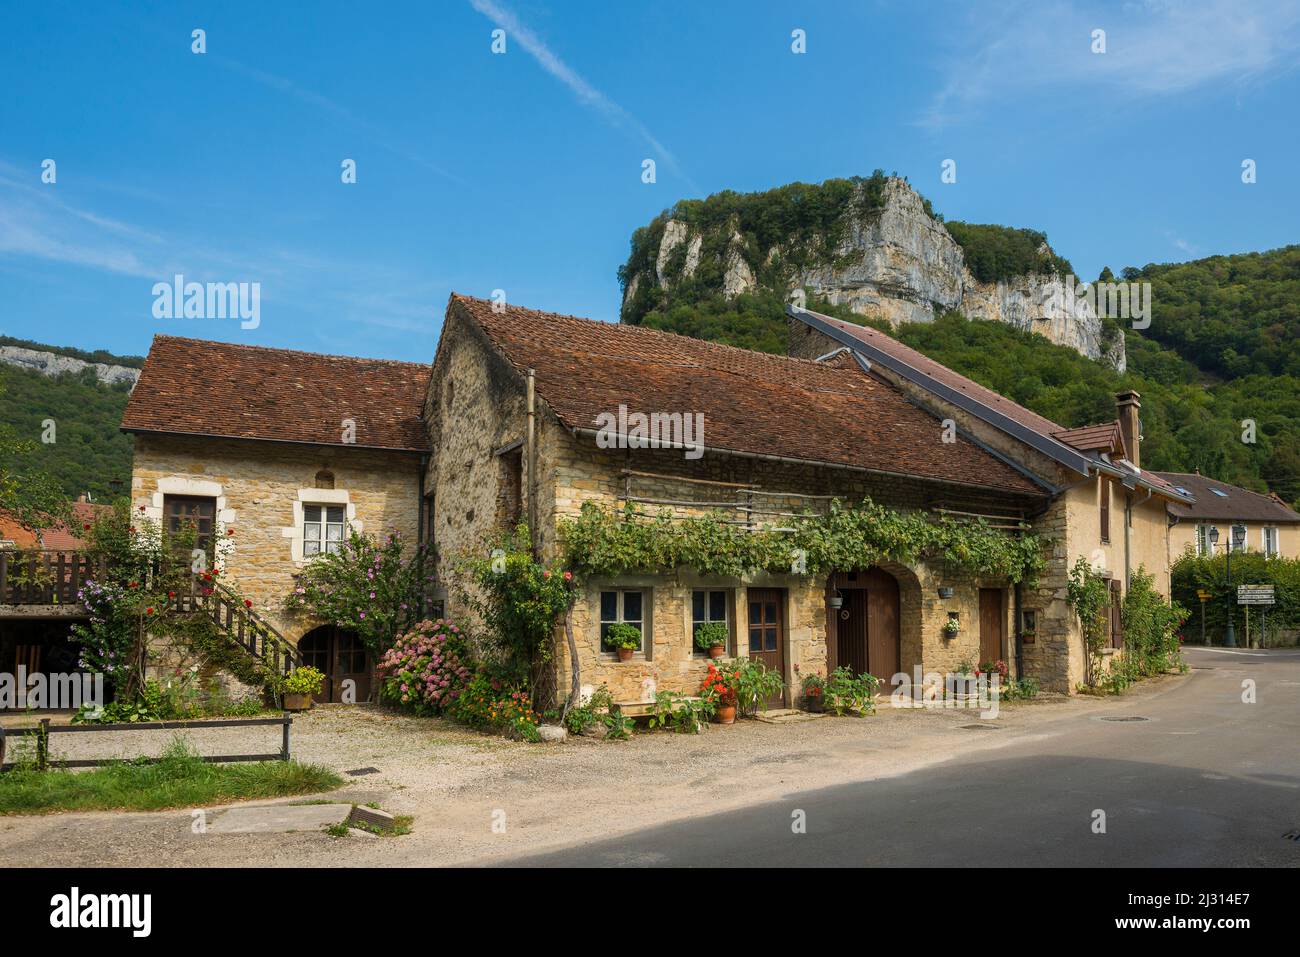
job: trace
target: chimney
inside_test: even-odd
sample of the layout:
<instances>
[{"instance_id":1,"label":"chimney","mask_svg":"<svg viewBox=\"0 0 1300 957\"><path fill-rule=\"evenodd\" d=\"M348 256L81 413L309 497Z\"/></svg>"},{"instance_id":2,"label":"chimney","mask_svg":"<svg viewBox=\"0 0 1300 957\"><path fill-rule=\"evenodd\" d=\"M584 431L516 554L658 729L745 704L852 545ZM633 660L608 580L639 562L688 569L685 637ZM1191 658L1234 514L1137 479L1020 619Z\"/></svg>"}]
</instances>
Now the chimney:
<instances>
[{"instance_id":1,"label":"chimney","mask_svg":"<svg viewBox=\"0 0 1300 957\"><path fill-rule=\"evenodd\" d=\"M1128 460L1135 466L1140 467L1140 423L1139 419L1140 395L1136 391L1128 390L1115 395L1121 430Z\"/></svg>"}]
</instances>

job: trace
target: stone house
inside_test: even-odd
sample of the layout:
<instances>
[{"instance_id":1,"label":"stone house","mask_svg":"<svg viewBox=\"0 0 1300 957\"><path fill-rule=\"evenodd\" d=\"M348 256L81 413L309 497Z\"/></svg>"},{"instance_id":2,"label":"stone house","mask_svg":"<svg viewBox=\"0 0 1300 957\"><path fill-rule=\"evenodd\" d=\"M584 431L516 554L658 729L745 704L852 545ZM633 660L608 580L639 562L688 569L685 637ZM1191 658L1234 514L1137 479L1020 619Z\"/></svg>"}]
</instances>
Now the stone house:
<instances>
[{"instance_id":1,"label":"stone house","mask_svg":"<svg viewBox=\"0 0 1300 957\"><path fill-rule=\"evenodd\" d=\"M1144 565L1167 595L1170 548L1166 507L1194 500L1140 466L1137 394L1119 395L1116 421L1067 430L928 360L879 331L792 309L790 356L768 355L643 328L563 316L453 295L432 366L321 355L159 336L155 340L122 424L136 439L132 502L162 523L193 521L216 542L216 564L281 632L337 683L370 669L353 636L331 625L289 618L281 605L307 560L353 530L398 533L434 546L444 587L457 555L485 547L496 532L527 519L544 560L560 555L562 525L589 504L604 510L668 510L676 516L713 514L744 528L784 527L792 516L869 498L885 507L984 521L1011 536L1027 528L1050 540L1047 568L1033 588L933 561L729 576L666 568L584 581L571 615L582 685L608 685L618 701L646 701L656 690L695 691L707 667L707 655L693 647L694 627L709 620L725 625L730 655L759 657L786 679L785 704L793 704L799 676L845 665L888 681L898 672L954 672L961 664L1000 660L1052 690L1069 691L1084 677L1086 654L1064 591L1068 570L1078 556L1107 571L1119 599L1133 570ZM619 620L637 626L643 639L630 660L621 662L602 639ZM675 440L657 447L636 447L637 414L678 430ZM455 587L445 587L446 611L456 620L473 617ZM557 687L569 686L563 632L557 635ZM1123 646L1116 617L1112 653ZM955 617L961 627L950 637L943 626Z\"/></svg>"},{"instance_id":2,"label":"stone house","mask_svg":"<svg viewBox=\"0 0 1300 957\"><path fill-rule=\"evenodd\" d=\"M331 678L324 694L337 698L344 678L356 679L359 693L364 698L372 666L357 638L331 624L287 615L282 602L295 586L295 577L315 554L338 548L348 529L418 538L427 440L419 412L429 374L427 365L316 354L157 335L123 417L122 429L135 435L131 505L171 530L192 521L216 568L253 603L255 611L300 650L306 663L318 666Z\"/></svg>"},{"instance_id":3,"label":"stone house","mask_svg":"<svg viewBox=\"0 0 1300 957\"><path fill-rule=\"evenodd\" d=\"M1224 549L1258 552L1271 557L1300 558L1300 514L1289 507L1275 494L1265 495L1212 479L1197 473L1158 473L1161 478L1194 497L1193 504L1171 503L1169 509L1171 552L1174 559L1189 549L1199 555L1219 554Z\"/></svg>"},{"instance_id":4,"label":"stone house","mask_svg":"<svg viewBox=\"0 0 1300 957\"><path fill-rule=\"evenodd\" d=\"M846 664L888 680L899 671L953 671L963 664L1003 659L1053 690L1068 691L1084 677L1085 659L1079 628L1065 602L1064 582L1076 555L1112 572L1116 597L1122 595L1127 573L1143 564L1168 593L1168 543L1164 502L1185 498L1137 466L1137 395L1120 397L1121 421L1068 431L923 358L880 333L803 312L792 315L792 357L772 356L638 327L596 322L454 296L449 304L424 412L431 440L426 485L440 559L483 544L497 527L527 515L546 559L558 554L559 525L589 502L610 510L632 505L690 514L712 509L758 525L836 498L985 519L1012 532L1022 522L1054 539L1048 569L1034 590L968 574L934 561L838 569L829 575L768 574L709 578L684 568L586 582L571 614L584 686L608 685L618 701L645 701L656 690L695 691L706 668L706 656L692 647L693 626L709 619L726 623L730 654L760 657L785 677L789 705L797 676ZM639 413L702 415L704 429L695 448L601 448L599 424ZM642 645L626 663L603 645L602 637L614 621L632 622L642 632ZM946 638L941 626L953 616L963 624L956 637ZM559 687L567 687L568 662L558 654ZM451 596L452 617L467 611Z\"/></svg>"}]
</instances>

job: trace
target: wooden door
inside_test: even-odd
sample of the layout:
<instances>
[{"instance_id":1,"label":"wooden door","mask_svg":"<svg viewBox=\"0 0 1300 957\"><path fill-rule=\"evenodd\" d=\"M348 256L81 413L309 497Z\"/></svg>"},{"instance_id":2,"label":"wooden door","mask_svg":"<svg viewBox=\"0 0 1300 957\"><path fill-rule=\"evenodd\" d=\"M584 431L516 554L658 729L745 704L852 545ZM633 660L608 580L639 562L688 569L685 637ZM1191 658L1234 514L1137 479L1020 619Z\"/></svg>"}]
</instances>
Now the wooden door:
<instances>
[{"instance_id":1,"label":"wooden door","mask_svg":"<svg viewBox=\"0 0 1300 957\"><path fill-rule=\"evenodd\" d=\"M862 577L867 587L867 668L863 669L879 679L882 687L888 688L894 675L899 672L901 659L900 640L900 594L897 580L890 574L878 568L867 569Z\"/></svg>"},{"instance_id":2,"label":"wooden door","mask_svg":"<svg viewBox=\"0 0 1300 957\"><path fill-rule=\"evenodd\" d=\"M767 668L784 677L784 595L781 589L749 589L747 593L748 608L749 658L763 661ZM768 701L765 708L781 708L784 703L784 695L778 694Z\"/></svg>"},{"instance_id":3,"label":"wooden door","mask_svg":"<svg viewBox=\"0 0 1300 957\"><path fill-rule=\"evenodd\" d=\"M842 608L831 613L838 615L837 630L837 666L850 668L855 675L869 671L868 642L868 609L867 590L860 588L845 588L840 590L842 597Z\"/></svg>"},{"instance_id":4,"label":"wooden door","mask_svg":"<svg viewBox=\"0 0 1300 957\"><path fill-rule=\"evenodd\" d=\"M316 701L337 703L342 702L346 686L344 682L349 679L355 682L355 703L364 702L370 693L370 675L365 647L355 635L332 626L321 626L302 638L298 646L304 665L313 666L325 674L325 680Z\"/></svg>"},{"instance_id":5,"label":"wooden door","mask_svg":"<svg viewBox=\"0 0 1300 957\"><path fill-rule=\"evenodd\" d=\"M1005 618L1003 603L1003 593L1002 589L980 588L979 593L980 664L1003 660L1003 649Z\"/></svg>"}]
</instances>

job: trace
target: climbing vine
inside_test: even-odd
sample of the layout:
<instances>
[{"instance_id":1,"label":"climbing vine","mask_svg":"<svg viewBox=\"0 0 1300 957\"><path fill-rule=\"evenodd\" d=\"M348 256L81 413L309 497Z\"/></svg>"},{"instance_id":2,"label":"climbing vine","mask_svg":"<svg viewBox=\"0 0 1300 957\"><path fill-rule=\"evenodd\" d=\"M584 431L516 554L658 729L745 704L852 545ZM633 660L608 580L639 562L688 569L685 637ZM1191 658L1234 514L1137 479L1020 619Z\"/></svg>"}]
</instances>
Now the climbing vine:
<instances>
[{"instance_id":1,"label":"climbing vine","mask_svg":"<svg viewBox=\"0 0 1300 957\"><path fill-rule=\"evenodd\" d=\"M1018 536L1004 534L981 521L965 522L921 512L901 512L866 499L853 507L834 500L826 514L800 517L789 531L766 528L752 531L725 521L719 514L676 518L666 511L651 515L629 505L620 513L585 504L578 518L560 522L565 564L580 575L612 575L685 566L706 574L737 576L757 571L817 574L837 569L865 567L884 560L908 564L924 559L937 559L978 574L1032 582L1044 566L1041 538L1027 531Z\"/></svg>"},{"instance_id":2,"label":"climbing vine","mask_svg":"<svg viewBox=\"0 0 1300 957\"><path fill-rule=\"evenodd\" d=\"M1093 569L1087 558L1080 556L1070 571L1067 589L1067 601L1079 620L1088 657L1086 680L1089 687L1094 687L1100 678L1102 655L1108 636L1107 614L1110 606L1108 579Z\"/></svg>"}]
</instances>

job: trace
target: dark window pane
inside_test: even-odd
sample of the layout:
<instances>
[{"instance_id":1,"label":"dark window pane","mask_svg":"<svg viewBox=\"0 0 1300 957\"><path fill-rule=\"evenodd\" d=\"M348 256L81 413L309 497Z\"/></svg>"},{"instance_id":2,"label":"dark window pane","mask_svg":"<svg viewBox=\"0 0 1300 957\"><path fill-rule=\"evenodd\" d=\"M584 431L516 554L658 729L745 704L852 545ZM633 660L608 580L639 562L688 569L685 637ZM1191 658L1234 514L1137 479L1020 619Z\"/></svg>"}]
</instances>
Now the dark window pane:
<instances>
[{"instance_id":1,"label":"dark window pane","mask_svg":"<svg viewBox=\"0 0 1300 957\"><path fill-rule=\"evenodd\" d=\"M624 605L623 614L623 620L630 622L640 622L642 619L642 595L640 592L631 591L623 593L623 601Z\"/></svg>"},{"instance_id":2,"label":"dark window pane","mask_svg":"<svg viewBox=\"0 0 1300 957\"><path fill-rule=\"evenodd\" d=\"M766 639L766 643L765 650L770 652L777 651L777 632L775 628L765 629Z\"/></svg>"},{"instance_id":3,"label":"dark window pane","mask_svg":"<svg viewBox=\"0 0 1300 957\"><path fill-rule=\"evenodd\" d=\"M749 648L751 652L761 652L763 649L763 628L751 628L749 634Z\"/></svg>"},{"instance_id":4,"label":"dark window pane","mask_svg":"<svg viewBox=\"0 0 1300 957\"><path fill-rule=\"evenodd\" d=\"M725 621L727 616L726 613L726 592L722 591L713 591L709 593L709 619L715 621Z\"/></svg>"},{"instance_id":5,"label":"dark window pane","mask_svg":"<svg viewBox=\"0 0 1300 957\"><path fill-rule=\"evenodd\" d=\"M749 620L750 624L758 624L762 622L762 602L752 601L749 604Z\"/></svg>"},{"instance_id":6,"label":"dark window pane","mask_svg":"<svg viewBox=\"0 0 1300 957\"><path fill-rule=\"evenodd\" d=\"M343 523L345 511L342 506L332 506L327 509L328 516L327 521L331 523L339 524Z\"/></svg>"},{"instance_id":7,"label":"dark window pane","mask_svg":"<svg viewBox=\"0 0 1300 957\"><path fill-rule=\"evenodd\" d=\"M765 604L764 609L765 616L764 621L766 623L774 623L777 619L777 606L775 602L769 602Z\"/></svg>"},{"instance_id":8,"label":"dark window pane","mask_svg":"<svg viewBox=\"0 0 1300 957\"><path fill-rule=\"evenodd\" d=\"M705 620L705 592L698 590L694 590L692 597L692 604L693 608L692 615L694 622L699 622Z\"/></svg>"},{"instance_id":9,"label":"dark window pane","mask_svg":"<svg viewBox=\"0 0 1300 957\"><path fill-rule=\"evenodd\" d=\"M600 626L600 636L602 649L605 647L605 642L611 622L602 622Z\"/></svg>"},{"instance_id":10,"label":"dark window pane","mask_svg":"<svg viewBox=\"0 0 1300 957\"><path fill-rule=\"evenodd\" d=\"M602 591L600 597L601 609L600 618L602 622L617 621L617 613L618 593L613 591Z\"/></svg>"}]
</instances>

